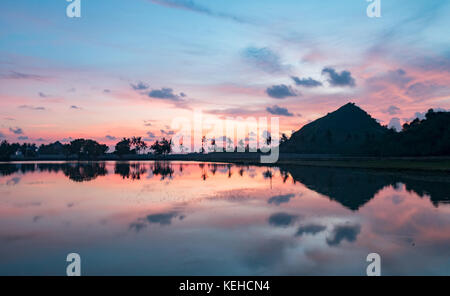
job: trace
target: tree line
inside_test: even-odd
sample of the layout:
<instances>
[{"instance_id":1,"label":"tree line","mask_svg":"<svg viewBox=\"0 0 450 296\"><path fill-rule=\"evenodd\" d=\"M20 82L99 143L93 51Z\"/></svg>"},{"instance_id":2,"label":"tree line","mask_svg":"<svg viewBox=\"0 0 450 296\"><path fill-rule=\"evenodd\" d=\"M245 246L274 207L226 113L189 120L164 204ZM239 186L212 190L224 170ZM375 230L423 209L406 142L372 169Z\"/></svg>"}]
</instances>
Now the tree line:
<instances>
[{"instance_id":1,"label":"tree line","mask_svg":"<svg viewBox=\"0 0 450 296\"><path fill-rule=\"evenodd\" d=\"M91 160L96 159L108 153L109 147L94 140L81 138L71 141L70 143L64 144L58 141L48 144L43 144L39 146L33 143L10 143L5 140L0 143L0 160L9 160L14 156L21 156L25 158L34 158L40 156L56 155L63 156L67 159L70 157L75 157L79 160ZM156 155L165 155L171 153L172 149L172 140L168 140L164 138L156 141L150 146L140 137L132 137L130 138L124 138L118 142L115 146L114 154L119 156L140 154L149 148L150 152Z\"/></svg>"},{"instance_id":2,"label":"tree line","mask_svg":"<svg viewBox=\"0 0 450 296\"><path fill-rule=\"evenodd\" d=\"M404 123L402 131L398 132L385 128L384 132L375 138L367 133L363 139L356 139L356 135L347 135L342 143L336 146L330 153L339 154L343 151L349 151L346 155L398 156L429 156L450 155L450 112L436 112L431 109L425 115L424 119L416 119L409 123ZM48 155L63 155L67 159L75 157L80 160L87 160L96 159L106 154L110 150L108 146L91 139L76 139L67 144L63 144L58 141L48 144L37 145L33 143L9 143L3 140L0 144L0 160L10 160L12 156L20 155L26 158L33 158ZM163 138L155 141L152 145L148 145L141 137L122 138L115 146L113 154L120 156L141 154L149 151L156 155L166 155L171 153L173 146L172 139ZM281 152L292 152L282 148L288 143L295 148L303 144L294 142L283 133L280 139ZM335 140L336 136L329 128L322 139L329 147ZM251 149L243 141L235 147L234 152L247 151ZM208 140L203 136L199 153L206 153ZM310 142L319 141L317 133L313 133ZM271 136L267 135L266 143L269 147L272 143ZM211 148L217 145L215 139L211 139ZM321 153L317 149L312 152ZM351 149L353 144L357 149ZM182 142L180 146L182 152Z\"/></svg>"},{"instance_id":3,"label":"tree line","mask_svg":"<svg viewBox=\"0 0 450 296\"><path fill-rule=\"evenodd\" d=\"M450 156L450 112L437 112L430 108L423 119L416 118L412 122L403 124L401 132L396 132L391 129L385 136L373 145L370 151L377 155L384 156Z\"/></svg>"}]
</instances>

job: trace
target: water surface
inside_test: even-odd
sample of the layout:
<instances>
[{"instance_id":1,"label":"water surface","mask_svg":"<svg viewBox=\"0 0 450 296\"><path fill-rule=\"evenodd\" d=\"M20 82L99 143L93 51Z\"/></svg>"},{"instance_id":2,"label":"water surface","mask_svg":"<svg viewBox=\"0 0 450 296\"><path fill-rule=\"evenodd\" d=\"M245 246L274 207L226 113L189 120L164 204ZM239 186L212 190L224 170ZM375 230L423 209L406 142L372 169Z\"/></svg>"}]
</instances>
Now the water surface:
<instances>
[{"instance_id":1,"label":"water surface","mask_svg":"<svg viewBox=\"0 0 450 296\"><path fill-rule=\"evenodd\" d=\"M415 173L293 166L275 167L241 166L213 163L156 162L121 162L55 163L20 163L0 164L0 275L65 275L67 253L78 252L82 259L82 274L87 275L358 275L365 275L367 254L374 252L381 254L383 275L450 275L450 177L442 174Z\"/></svg>"}]
</instances>

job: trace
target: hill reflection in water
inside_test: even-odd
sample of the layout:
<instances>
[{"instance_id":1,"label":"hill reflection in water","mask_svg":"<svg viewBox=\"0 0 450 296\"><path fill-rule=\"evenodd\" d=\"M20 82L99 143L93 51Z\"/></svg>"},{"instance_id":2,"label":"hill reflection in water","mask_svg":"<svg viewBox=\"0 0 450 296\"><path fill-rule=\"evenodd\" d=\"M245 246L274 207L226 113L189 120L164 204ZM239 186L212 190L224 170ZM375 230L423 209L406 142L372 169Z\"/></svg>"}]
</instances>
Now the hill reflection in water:
<instances>
[{"instance_id":1,"label":"hill reflection in water","mask_svg":"<svg viewBox=\"0 0 450 296\"><path fill-rule=\"evenodd\" d=\"M388 186L397 186L401 183L405 184L406 189L421 196L429 196L434 206L450 202L450 177L444 174L420 172L403 172L384 170L376 170L344 168L337 168L298 166L267 167L263 173L263 177L269 181L274 178L273 171L278 171L284 183L289 181L301 183L308 188L337 202L348 209L357 210L374 197L379 191ZM69 162L67 163L6 163L0 164L0 176L7 176L18 173L24 174L38 172L62 173L71 180L77 182L88 182L100 177L113 173L131 181L140 180L144 175L159 176L161 181L168 179L175 179L183 176L183 166L192 164L165 162L115 162L113 171L109 172L105 162ZM246 166L230 164L208 163L198 163L199 177L203 180L213 177L217 174L226 174L229 178L233 175L243 177L244 173L249 171L250 166ZM173 172L177 171L176 178Z\"/></svg>"},{"instance_id":2,"label":"hill reflection in water","mask_svg":"<svg viewBox=\"0 0 450 296\"><path fill-rule=\"evenodd\" d=\"M450 233L449 176L442 174L314 167L284 166L280 167L244 166L219 163L172 162L122 162L0 163L0 275L65 275L65 257L70 252L78 252L82 257L84 275L365 275L367 253L378 252L382 259L382 275L422 274L449 274L450 258Z\"/></svg>"}]
</instances>

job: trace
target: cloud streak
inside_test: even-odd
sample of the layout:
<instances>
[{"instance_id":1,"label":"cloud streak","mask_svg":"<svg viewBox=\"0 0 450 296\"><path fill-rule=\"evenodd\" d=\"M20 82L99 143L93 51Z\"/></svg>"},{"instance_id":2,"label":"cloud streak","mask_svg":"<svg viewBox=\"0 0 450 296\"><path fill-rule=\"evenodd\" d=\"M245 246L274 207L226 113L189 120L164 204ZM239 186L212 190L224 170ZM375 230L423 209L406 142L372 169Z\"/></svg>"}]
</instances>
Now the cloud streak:
<instances>
[{"instance_id":1,"label":"cloud streak","mask_svg":"<svg viewBox=\"0 0 450 296\"><path fill-rule=\"evenodd\" d=\"M270 216L268 220L269 224L274 226L277 227L287 227L293 224L299 217L296 215L292 215L287 213L281 212L280 213L276 213Z\"/></svg>"},{"instance_id":2,"label":"cloud streak","mask_svg":"<svg viewBox=\"0 0 450 296\"><path fill-rule=\"evenodd\" d=\"M312 78L311 77L305 78L300 79L300 78L293 76L290 78L297 84L295 85L311 88L322 86L322 82L315 80Z\"/></svg>"},{"instance_id":3,"label":"cloud streak","mask_svg":"<svg viewBox=\"0 0 450 296\"><path fill-rule=\"evenodd\" d=\"M153 132L149 131L145 134L147 134L147 137L144 139L148 141L153 141L156 137L156 136Z\"/></svg>"},{"instance_id":4,"label":"cloud streak","mask_svg":"<svg viewBox=\"0 0 450 296\"><path fill-rule=\"evenodd\" d=\"M46 108L41 106L24 105L22 105L17 108L23 109L34 110L41 111L46 110Z\"/></svg>"},{"instance_id":5,"label":"cloud streak","mask_svg":"<svg viewBox=\"0 0 450 296\"><path fill-rule=\"evenodd\" d=\"M295 194L284 194L286 195L281 195L273 196L268 200L268 204L274 204L278 206L279 205L283 203L288 203L291 199L295 197Z\"/></svg>"},{"instance_id":6,"label":"cloud streak","mask_svg":"<svg viewBox=\"0 0 450 296\"><path fill-rule=\"evenodd\" d=\"M12 128L14 127L10 127L9 130L11 132L17 135L20 135L24 133L22 129L23 128L18 127Z\"/></svg>"},{"instance_id":7,"label":"cloud streak","mask_svg":"<svg viewBox=\"0 0 450 296\"><path fill-rule=\"evenodd\" d=\"M129 229L136 230L134 231L138 232L146 227L150 224L158 224L161 226L167 226L172 224L172 220L176 218L180 220L184 219L184 216L179 214L178 212L172 211L173 212L168 212L152 214L142 218L138 218L137 221L134 222L129 225Z\"/></svg>"},{"instance_id":8,"label":"cloud streak","mask_svg":"<svg viewBox=\"0 0 450 296\"><path fill-rule=\"evenodd\" d=\"M279 85L274 85L266 89L266 93L271 97L277 99L283 99L287 97L293 97L298 95L291 87L283 84Z\"/></svg>"},{"instance_id":9,"label":"cloud streak","mask_svg":"<svg viewBox=\"0 0 450 296\"><path fill-rule=\"evenodd\" d=\"M328 77L328 82L329 82L331 86L344 87L346 86L353 87L356 85L355 79L351 76L351 72L345 70L339 73L334 69L329 67L327 67L322 70L322 75L327 75Z\"/></svg>"},{"instance_id":10,"label":"cloud streak","mask_svg":"<svg viewBox=\"0 0 450 296\"><path fill-rule=\"evenodd\" d=\"M309 234L314 235L325 230L326 228L327 227L319 224L306 224L308 225L303 225L299 227L297 231L296 236L301 236L305 234Z\"/></svg>"},{"instance_id":11,"label":"cloud streak","mask_svg":"<svg viewBox=\"0 0 450 296\"><path fill-rule=\"evenodd\" d=\"M253 66L265 72L270 73L280 72L284 70L285 67L282 64L279 55L270 49L266 47L259 48L257 47L248 47L243 50L242 55L243 59L248 63Z\"/></svg>"},{"instance_id":12,"label":"cloud streak","mask_svg":"<svg viewBox=\"0 0 450 296\"><path fill-rule=\"evenodd\" d=\"M328 237L327 237L326 241L329 246L337 246L342 243L340 242L347 241L351 243L356 241L357 237L361 230L361 226L359 225L338 225L336 226L335 226L330 236Z\"/></svg>"},{"instance_id":13,"label":"cloud streak","mask_svg":"<svg viewBox=\"0 0 450 296\"><path fill-rule=\"evenodd\" d=\"M278 105L274 105L274 106L266 108L266 111L273 115L287 116L289 117L293 116L293 113L289 112L287 108L279 107Z\"/></svg>"},{"instance_id":14,"label":"cloud streak","mask_svg":"<svg viewBox=\"0 0 450 296\"><path fill-rule=\"evenodd\" d=\"M215 11L208 8L199 4L192 0L150 0L148 1L154 4L171 8L186 10L213 17L221 18L229 20L240 23L251 23L247 20L238 16L231 14Z\"/></svg>"},{"instance_id":15,"label":"cloud streak","mask_svg":"<svg viewBox=\"0 0 450 296\"><path fill-rule=\"evenodd\" d=\"M45 79L45 77L40 75L25 73L14 71L10 71L9 74L4 74L0 75L0 78L7 79L13 79L32 80L36 80L40 81Z\"/></svg>"},{"instance_id":16,"label":"cloud streak","mask_svg":"<svg viewBox=\"0 0 450 296\"><path fill-rule=\"evenodd\" d=\"M141 82L139 82L135 84L131 83L130 85L132 88L133 89L137 91L146 90L149 88L149 85L145 83L140 81Z\"/></svg>"},{"instance_id":17,"label":"cloud streak","mask_svg":"<svg viewBox=\"0 0 450 296\"><path fill-rule=\"evenodd\" d=\"M181 101L181 99L180 95L177 95L173 93L173 89L171 88L163 88L159 89L155 89L151 90L148 94L149 97L167 100L177 101Z\"/></svg>"},{"instance_id":18,"label":"cloud streak","mask_svg":"<svg viewBox=\"0 0 450 296\"><path fill-rule=\"evenodd\" d=\"M383 113L386 113L391 115L395 115L401 113L401 109L396 106L392 105L390 106L386 109L382 110Z\"/></svg>"}]
</instances>

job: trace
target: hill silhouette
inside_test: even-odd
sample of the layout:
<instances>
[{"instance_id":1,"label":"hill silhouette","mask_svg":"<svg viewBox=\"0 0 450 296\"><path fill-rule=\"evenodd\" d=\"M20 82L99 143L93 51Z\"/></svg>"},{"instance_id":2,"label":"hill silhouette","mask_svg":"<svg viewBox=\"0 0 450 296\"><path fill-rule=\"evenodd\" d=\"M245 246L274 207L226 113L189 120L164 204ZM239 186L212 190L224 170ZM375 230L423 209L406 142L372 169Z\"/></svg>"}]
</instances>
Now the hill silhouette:
<instances>
[{"instance_id":1,"label":"hill silhouette","mask_svg":"<svg viewBox=\"0 0 450 296\"><path fill-rule=\"evenodd\" d=\"M425 120L416 119L409 123L404 124L400 133L381 125L366 112L353 103L348 103L335 111L304 126L292 134L291 138L280 145L280 151L286 153L321 154L386 156L435 156L450 155L450 112L435 112L431 109L426 113Z\"/></svg>"},{"instance_id":2,"label":"hill silhouette","mask_svg":"<svg viewBox=\"0 0 450 296\"><path fill-rule=\"evenodd\" d=\"M417 118L410 122L403 125L403 129L400 133L381 125L366 112L353 103L348 103L335 111L304 126L299 130L293 133L289 140L283 133L280 143L280 158L288 159L303 158L318 155L350 156L407 157L450 156L450 112L434 111L430 109L422 120ZM256 153L249 153L248 143L245 152L225 153L214 152L206 154L202 146L202 153L176 154L171 154L173 144L171 139L156 140L155 144L147 145L140 137L124 138L117 143L113 153L107 153L108 146L91 139L76 139L67 144L56 142L38 146L33 143L9 143L5 140L0 142L0 160L4 161L17 160L105 160L156 160L160 159L235 162L260 162L260 155ZM429 169L435 169L436 165L428 163L423 165ZM441 167L448 170L448 164L444 163ZM404 162L400 167L409 168ZM271 143L271 136L265 140ZM149 152L145 154L146 148L150 148Z\"/></svg>"},{"instance_id":3,"label":"hill silhouette","mask_svg":"<svg viewBox=\"0 0 450 296\"><path fill-rule=\"evenodd\" d=\"M290 139L281 145L281 152L304 153L351 154L360 154L365 152L370 145L378 141L388 133L388 129L382 126L366 112L353 103L348 103L335 111L304 126L299 130L293 133Z\"/></svg>"}]
</instances>

